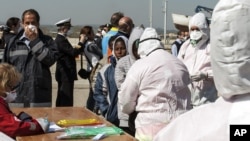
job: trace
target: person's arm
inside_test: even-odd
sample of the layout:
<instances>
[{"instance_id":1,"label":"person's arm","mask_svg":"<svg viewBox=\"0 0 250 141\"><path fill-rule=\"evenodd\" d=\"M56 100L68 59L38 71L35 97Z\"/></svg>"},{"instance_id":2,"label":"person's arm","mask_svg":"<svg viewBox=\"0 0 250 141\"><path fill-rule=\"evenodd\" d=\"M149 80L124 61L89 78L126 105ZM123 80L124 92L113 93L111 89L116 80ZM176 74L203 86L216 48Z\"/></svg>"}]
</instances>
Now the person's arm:
<instances>
[{"instance_id":1,"label":"person's arm","mask_svg":"<svg viewBox=\"0 0 250 141\"><path fill-rule=\"evenodd\" d=\"M176 44L173 44L171 47L172 56L173 55L177 57L178 56L177 52L177 48Z\"/></svg>"},{"instance_id":2,"label":"person's arm","mask_svg":"<svg viewBox=\"0 0 250 141\"><path fill-rule=\"evenodd\" d=\"M44 133L44 132L37 120L33 119L32 118L29 122L23 121L22 121L12 114L5 114L0 116L0 122L1 126L0 127L0 131L4 132L4 133L13 138L15 138L17 136L23 136L39 134Z\"/></svg>"},{"instance_id":3,"label":"person's arm","mask_svg":"<svg viewBox=\"0 0 250 141\"><path fill-rule=\"evenodd\" d=\"M124 62L120 59L117 63L115 69L115 82L118 89L119 92L120 90L121 85L124 81L126 76L126 73L123 66Z\"/></svg>"},{"instance_id":4,"label":"person's arm","mask_svg":"<svg viewBox=\"0 0 250 141\"><path fill-rule=\"evenodd\" d=\"M96 80L95 86L94 87L94 91L93 98L95 99L96 103L96 105L100 110L103 116L105 117L106 114L109 106L109 104L107 100L107 89L104 76L104 72L106 69L106 67L103 67L98 73Z\"/></svg>"},{"instance_id":5,"label":"person's arm","mask_svg":"<svg viewBox=\"0 0 250 141\"><path fill-rule=\"evenodd\" d=\"M121 90L119 91L118 96L119 103L122 107L122 111L127 114L129 114L136 110L135 109L135 108L137 104L137 100L139 95L139 86L137 82L134 77L128 74L124 82L123 82L121 86Z\"/></svg>"},{"instance_id":6,"label":"person's arm","mask_svg":"<svg viewBox=\"0 0 250 141\"><path fill-rule=\"evenodd\" d=\"M98 44L92 43L87 47L89 48L87 48L89 52L94 54L98 56L98 58L99 56L101 60L103 57L102 50L96 45Z\"/></svg>"},{"instance_id":7,"label":"person's arm","mask_svg":"<svg viewBox=\"0 0 250 141\"><path fill-rule=\"evenodd\" d=\"M76 46L74 49L73 47L67 39L66 38L64 39L55 40L56 43L59 51L62 53L72 57L76 57L78 55L82 52L82 48L84 47L80 46Z\"/></svg>"},{"instance_id":8,"label":"person's arm","mask_svg":"<svg viewBox=\"0 0 250 141\"><path fill-rule=\"evenodd\" d=\"M59 56L58 49L56 44L52 38L48 36L45 36L43 42L41 38L36 38L36 39L31 41L29 45L31 48L32 53L37 59L38 60L44 64L48 66L52 66L55 63Z\"/></svg>"}]
</instances>

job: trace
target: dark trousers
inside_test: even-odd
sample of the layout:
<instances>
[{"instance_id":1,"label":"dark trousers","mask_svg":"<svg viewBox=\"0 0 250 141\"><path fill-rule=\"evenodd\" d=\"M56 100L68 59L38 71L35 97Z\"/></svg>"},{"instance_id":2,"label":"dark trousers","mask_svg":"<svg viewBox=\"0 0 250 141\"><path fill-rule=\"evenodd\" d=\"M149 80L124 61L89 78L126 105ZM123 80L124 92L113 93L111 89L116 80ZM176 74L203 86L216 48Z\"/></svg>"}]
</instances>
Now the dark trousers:
<instances>
[{"instance_id":1,"label":"dark trousers","mask_svg":"<svg viewBox=\"0 0 250 141\"><path fill-rule=\"evenodd\" d=\"M56 103L56 107L71 106L73 106L73 95L74 81L72 82L64 81L60 81L62 82L58 82L58 87L57 96Z\"/></svg>"},{"instance_id":2,"label":"dark trousers","mask_svg":"<svg viewBox=\"0 0 250 141\"><path fill-rule=\"evenodd\" d=\"M89 95L87 100L86 107L88 109L91 111L94 111L96 107L95 102L93 95L94 94L92 88L90 87L89 91Z\"/></svg>"}]
</instances>

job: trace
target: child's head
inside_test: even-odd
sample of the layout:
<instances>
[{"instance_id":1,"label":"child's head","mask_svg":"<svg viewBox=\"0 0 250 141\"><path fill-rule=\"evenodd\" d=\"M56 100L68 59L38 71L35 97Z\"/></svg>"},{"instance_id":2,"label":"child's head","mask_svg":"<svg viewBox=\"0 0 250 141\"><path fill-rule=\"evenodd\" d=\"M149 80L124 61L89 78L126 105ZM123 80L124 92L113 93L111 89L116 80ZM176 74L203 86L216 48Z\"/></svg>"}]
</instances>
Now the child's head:
<instances>
[{"instance_id":1,"label":"child's head","mask_svg":"<svg viewBox=\"0 0 250 141\"><path fill-rule=\"evenodd\" d=\"M118 60L122 57L126 56L127 52L127 45L128 39L122 36L118 36L115 40L113 44L113 50L114 54L113 54Z\"/></svg>"},{"instance_id":2,"label":"child's head","mask_svg":"<svg viewBox=\"0 0 250 141\"><path fill-rule=\"evenodd\" d=\"M0 63L0 96L4 96L6 91L7 92L13 91L13 87L14 89L16 85L17 85L21 78L21 75L14 66L11 65L6 63Z\"/></svg>"}]
</instances>

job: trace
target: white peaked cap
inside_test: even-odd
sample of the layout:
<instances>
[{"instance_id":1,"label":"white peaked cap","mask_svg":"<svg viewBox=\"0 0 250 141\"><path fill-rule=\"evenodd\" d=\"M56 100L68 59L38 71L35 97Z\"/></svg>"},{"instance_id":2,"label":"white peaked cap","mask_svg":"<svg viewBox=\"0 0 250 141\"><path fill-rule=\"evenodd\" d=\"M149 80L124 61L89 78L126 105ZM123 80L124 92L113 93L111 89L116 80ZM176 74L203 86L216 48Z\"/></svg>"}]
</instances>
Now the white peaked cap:
<instances>
[{"instance_id":1,"label":"white peaked cap","mask_svg":"<svg viewBox=\"0 0 250 141\"><path fill-rule=\"evenodd\" d=\"M211 25L211 60L214 77L215 84L219 94L225 98L230 98L235 95L240 95L250 93L250 42L249 38L250 32L250 0L220 0L216 6L213 12L212 20Z\"/></svg>"},{"instance_id":2,"label":"white peaked cap","mask_svg":"<svg viewBox=\"0 0 250 141\"><path fill-rule=\"evenodd\" d=\"M57 26L71 26L71 18L69 18L61 20L54 24Z\"/></svg>"}]
</instances>

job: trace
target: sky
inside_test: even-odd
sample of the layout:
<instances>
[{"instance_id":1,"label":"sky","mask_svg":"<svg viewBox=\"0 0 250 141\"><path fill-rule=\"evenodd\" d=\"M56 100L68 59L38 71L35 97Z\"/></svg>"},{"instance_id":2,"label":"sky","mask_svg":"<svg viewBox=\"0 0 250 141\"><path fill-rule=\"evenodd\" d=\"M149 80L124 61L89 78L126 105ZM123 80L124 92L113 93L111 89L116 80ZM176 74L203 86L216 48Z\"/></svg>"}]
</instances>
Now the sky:
<instances>
[{"instance_id":1,"label":"sky","mask_svg":"<svg viewBox=\"0 0 250 141\"><path fill-rule=\"evenodd\" d=\"M139 25L142 24L146 27L150 26L150 0L0 0L1 4L0 13L0 22L6 22L9 17L17 17L21 18L21 16L24 10L32 8L38 11L41 17L40 24L43 25L54 25L58 21L63 20L61 19L71 18L71 23L74 25L90 25L88 24L100 25L108 23L112 14L119 11L124 13L124 15L131 17L133 20L135 25ZM172 19L171 13L174 13L187 15L191 15L195 14L195 9L197 5L199 5L210 8L214 8L218 0L152 0L152 26L155 28L164 28L164 14L163 10L164 6L164 2L167 1L167 7L166 14L167 12L166 29L168 30L175 29Z\"/></svg>"}]
</instances>

